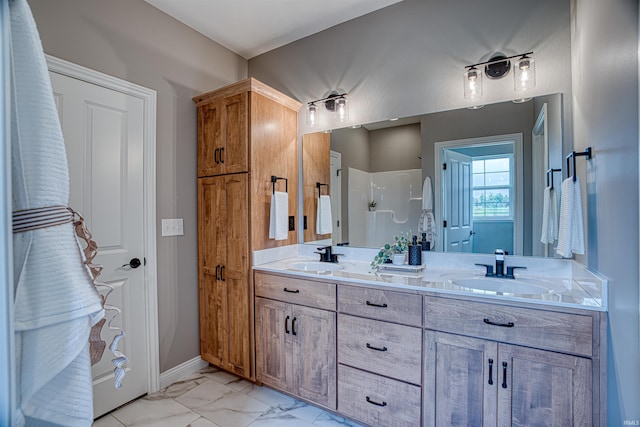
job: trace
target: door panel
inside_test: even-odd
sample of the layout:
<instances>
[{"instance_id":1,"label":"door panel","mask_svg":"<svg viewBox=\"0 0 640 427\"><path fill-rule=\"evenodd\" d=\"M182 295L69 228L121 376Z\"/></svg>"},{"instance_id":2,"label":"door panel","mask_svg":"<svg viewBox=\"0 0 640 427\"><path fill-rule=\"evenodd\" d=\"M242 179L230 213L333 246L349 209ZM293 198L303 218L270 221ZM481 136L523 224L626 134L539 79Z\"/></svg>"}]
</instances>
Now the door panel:
<instances>
[{"instance_id":1,"label":"door panel","mask_svg":"<svg viewBox=\"0 0 640 427\"><path fill-rule=\"evenodd\" d=\"M425 330L425 373L424 378L425 426L473 426L484 427L496 425L497 395L497 343L478 339Z\"/></svg>"},{"instance_id":2,"label":"door panel","mask_svg":"<svg viewBox=\"0 0 640 427\"><path fill-rule=\"evenodd\" d=\"M336 409L337 367L336 356L336 313L300 306L293 306L293 317L296 323L292 326L293 354L292 352L295 376L293 380L295 383L294 387L298 395L302 397L332 409Z\"/></svg>"},{"instance_id":3,"label":"door panel","mask_svg":"<svg viewBox=\"0 0 640 427\"><path fill-rule=\"evenodd\" d=\"M471 157L449 150L444 150L444 158L447 168L445 172L444 207L444 212L447 223L445 230L445 246L447 252L473 252L472 235L473 227L472 204L472 182Z\"/></svg>"},{"instance_id":4,"label":"door panel","mask_svg":"<svg viewBox=\"0 0 640 427\"><path fill-rule=\"evenodd\" d=\"M499 408L498 417L500 426L583 426L592 425L592 363L590 359L528 348L499 344L500 382L503 382L503 363L507 363L506 372L506 388L499 386L498 391Z\"/></svg>"},{"instance_id":5,"label":"door panel","mask_svg":"<svg viewBox=\"0 0 640 427\"><path fill-rule=\"evenodd\" d=\"M98 255L93 262L104 266L99 280L115 287L108 300L123 311L114 324L123 327L127 336L120 341L120 348L129 359L122 390L114 391L114 369L108 349L103 356L104 360L93 367L94 399L94 415L99 416L147 392L148 388L148 366L146 330L145 295L145 266L134 269L126 266L132 258L144 259L144 208L143 178L144 104L142 99L50 71L54 95L66 144L70 178L70 206L83 215L98 245ZM109 345L114 334L104 327L101 336ZM107 312L108 320L114 312Z\"/></svg>"},{"instance_id":6,"label":"door panel","mask_svg":"<svg viewBox=\"0 0 640 427\"><path fill-rule=\"evenodd\" d=\"M285 391L289 390L287 383L287 373L291 368L287 366L287 353L289 349L291 335L286 333L285 328L290 332L291 316L287 319L288 305L282 302L256 297L256 378L266 384Z\"/></svg>"},{"instance_id":7,"label":"door panel","mask_svg":"<svg viewBox=\"0 0 640 427\"><path fill-rule=\"evenodd\" d=\"M221 111L219 102L214 102L204 105L198 108L198 120L201 131L199 133L198 174L199 177L218 175L222 170L222 164L218 161L218 149L223 146L221 130Z\"/></svg>"},{"instance_id":8,"label":"door panel","mask_svg":"<svg viewBox=\"0 0 640 427\"><path fill-rule=\"evenodd\" d=\"M248 112L248 96L247 91L239 94L227 97L222 100L223 116L221 124L223 129L224 141L222 156L222 171L227 174L248 171L248 125L247 120Z\"/></svg>"}]
</instances>

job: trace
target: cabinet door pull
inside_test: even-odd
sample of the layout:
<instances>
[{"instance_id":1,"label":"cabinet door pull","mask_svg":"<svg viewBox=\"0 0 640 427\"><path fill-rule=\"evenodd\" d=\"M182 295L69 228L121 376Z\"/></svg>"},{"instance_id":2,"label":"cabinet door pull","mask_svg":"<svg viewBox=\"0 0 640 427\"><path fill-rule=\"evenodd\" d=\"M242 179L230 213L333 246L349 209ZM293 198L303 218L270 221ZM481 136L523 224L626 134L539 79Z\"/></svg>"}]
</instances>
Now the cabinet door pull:
<instances>
[{"instance_id":1,"label":"cabinet door pull","mask_svg":"<svg viewBox=\"0 0 640 427\"><path fill-rule=\"evenodd\" d=\"M490 321L488 318L484 318L484 323L495 326L506 327L514 327L514 323L513 322L503 323L499 323Z\"/></svg>"},{"instance_id":2,"label":"cabinet door pull","mask_svg":"<svg viewBox=\"0 0 640 427\"><path fill-rule=\"evenodd\" d=\"M493 385L492 373L493 367L493 359L488 359L489 369L489 378L488 383L489 385Z\"/></svg>"},{"instance_id":3,"label":"cabinet door pull","mask_svg":"<svg viewBox=\"0 0 640 427\"><path fill-rule=\"evenodd\" d=\"M225 277L224 276L224 270L225 266L223 264L220 269L220 278L222 281L226 281Z\"/></svg>"},{"instance_id":4,"label":"cabinet door pull","mask_svg":"<svg viewBox=\"0 0 640 427\"><path fill-rule=\"evenodd\" d=\"M382 308L386 308L387 306L387 304L385 303L381 304L371 303L371 302L367 300L366 303L366 305L376 307Z\"/></svg>"},{"instance_id":5,"label":"cabinet door pull","mask_svg":"<svg viewBox=\"0 0 640 427\"><path fill-rule=\"evenodd\" d=\"M296 320L297 320L295 316L292 321L292 327L291 329L292 335L297 335L295 327Z\"/></svg>"},{"instance_id":6,"label":"cabinet door pull","mask_svg":"<svg viewBox=\"0 0 640 427\"><path fill-rule=\"evenodd\" d=\"M220 280L219 274L220 266L221 265L216 265L215 272L215 274L216 280Z\"/></svg>"},{"instance_id":7,"label":"cabinet door pull","mask_svg":"<svg viewBox=\"0 0 640 427\"><path fill-rule=\"evenodd\" d=\"M386 352L388 350L386 346L384 346L381 348L372 346L368 343L366 343L366 347L369 349L382 352Z\"/></svg>"},{"instance_id":8,"label":"cabinet door pull","mask_svg":"<svg viewBox=\"0 0 640 427\"><path fill-rule=\"evenodd\" d=\"M224 164L224 152L225 148L223 147L221 148L220 149L220 156L219 154L220 159L220 163Z\"/></svg>"},{"instance_id":9,"label":"cabinet door pull","mask_svg":"<svg viewBox=\"0 0 640 427\"><path fill-rule=\"evenodd\" d=\"M298 289L293 290L289 290L289 289L285 287L283 290L285 292L292 293L296 293L296 294L300 292Z\"/></svg>"},{"instance_id":10,"label":"cabinet door pull","mask_svg":"<svg viewBox=\"0 0 640 427\"><path fill-rule=\"evenodd\" d=\"M289 329L288 324L290 317L291 316L286 316L285 321L285 333L288 334L289 334Z\"/></svg>"},{"instance_id":11,"label":"cabinet door pull","mask_svg":"<svg viewBox=\"0 0 640 427\"><path fill-rule=\"evenodd\" d=\"M502 364L503 368L503 377L502 388L507 388L507 366L508 366L507 362L503 362Z\"/></svg>"},{"instance_id":12,"label":"cabinet door pull","mask_svg":"<svg viewBox=\"0 0 640 427\"><path fill-rule=\"evenodd\" d=\"M219 162L218 158L219 156L219 150L221 149L217 148L214 151L214 161L217 165Z\"/></svg>"},{"instance_id":13,"label":"cabinet door pull","mask_svg":"<svg viewBox=\"0 0 640 427\"><path fill-rule=\"evenodd\" d=\"M366 396L366 401L371 404L377 406L383 407L387 406L387 403L384 401L381 403L375 401L369 398L369 396Z\"/></svg>"}]
</instances>

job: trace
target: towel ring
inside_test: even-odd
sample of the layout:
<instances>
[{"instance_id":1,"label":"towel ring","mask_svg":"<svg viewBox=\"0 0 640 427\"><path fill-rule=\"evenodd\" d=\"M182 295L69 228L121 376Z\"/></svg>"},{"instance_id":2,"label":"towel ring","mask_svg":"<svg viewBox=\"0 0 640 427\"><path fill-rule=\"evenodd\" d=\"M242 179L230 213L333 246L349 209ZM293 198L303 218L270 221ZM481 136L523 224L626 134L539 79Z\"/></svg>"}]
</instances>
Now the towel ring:
<instances>
[{"instance_id":1,"label":"towel ring","mask_svg":"<svg viewBox=\"0 0 640 427\"><path fill-rule=\"evenodd\" d=\"M288 180L287 178L279 177L273 175L271 176L272 190L272 194L275 194L275 186L277 181L280 180L284 180L285 182L285 192L289 193L288 192Z\"/></svg>"}]
</instances>

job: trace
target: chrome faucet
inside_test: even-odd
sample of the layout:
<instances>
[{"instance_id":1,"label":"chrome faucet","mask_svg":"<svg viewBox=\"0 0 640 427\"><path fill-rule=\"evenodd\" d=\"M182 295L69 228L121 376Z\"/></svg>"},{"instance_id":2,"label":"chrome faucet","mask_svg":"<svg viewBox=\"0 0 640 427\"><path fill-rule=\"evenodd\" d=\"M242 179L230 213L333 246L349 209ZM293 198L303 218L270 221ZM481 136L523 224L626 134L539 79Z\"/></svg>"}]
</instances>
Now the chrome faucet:
<instances>
[{"instance_id":1,"label":"chrome faucet","mask_svg":"<svg viewBox=\"0 0 640 427\"><path fill-rule=\"evenodd\" d=\"M516 266L510 266L506 267L506 275L505 272L505 255L508 255L508 252L501 249L497 249L494 251L495 259L495 274L494 272L494 268L492 265L484 264L475 264L486 268L486 277L497 277L501 278L516 279L513 273L515 269L526 269L526 267Z\"/></svg>"}]
</instances>

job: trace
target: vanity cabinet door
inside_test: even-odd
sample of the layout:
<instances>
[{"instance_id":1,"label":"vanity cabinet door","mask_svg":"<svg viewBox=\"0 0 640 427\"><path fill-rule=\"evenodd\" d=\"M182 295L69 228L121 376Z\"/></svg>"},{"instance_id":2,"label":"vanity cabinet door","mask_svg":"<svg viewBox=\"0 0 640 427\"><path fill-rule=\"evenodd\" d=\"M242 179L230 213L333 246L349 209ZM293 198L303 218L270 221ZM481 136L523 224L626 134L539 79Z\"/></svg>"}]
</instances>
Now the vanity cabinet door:
<instances>
[{"instance_id":1,"label":"vanity cabinet door","mask_svg":"<svg viewBox=\"0 0 640 427\"><path fill-rule=\"evenodd\" d=\"M510 345L499 344L499 355L498 426L593 426L592 413L592 360L580 357Z\"/></svg>"},{"instance_id":2,"label":"vanity cabinet door","mask_svg":"<svg viewBox=\"0 0 640 427\"><path fill-rule=\"evenodd\" d=\"M292 392L287 382L287 371L291 372L290 358L286 358L290 344L291 335L286 331L290 331L291 317L287 318L289 309L288 304L279 301L275 301L262 298L256 298L255 308L256 312L256 378L265 384L284 391Z\"/></svg>"},{"instance_id":3,"label":"vanity cabinet door","mask_svg":"<svg viewBox=\"0 0 640 427\"><path fill-rule=\"evenodd\" d=\"M210 176L248 171L248 95L246 91L235 95L224 97L198 107L199 134L198 139L198 177Z\"/></svg>"},{"instance_id":4,"label":"vanity cabinet door","mask_svg":"<svg viewBox=\"0 0 640 427\"><path fill-rule=\"evenodd\" d=\"M424 333L424 352L425 356L424 377L424 427L442 426L461 427L471 426L484 427L496 426L497 389L500 385L498 379L498 344L490 341L427 330Z\"/></svg>"},{"instance_id":5,"label":"vanity cabinet door","mask_svg":"<svg viewBox=\"0 0 640 427\"><path fill-rule=\"evenodd\" d=\"M295 387L298 396L332 409L336 409L337 368L336 355L336 313L302 306L293 306L292 332L293 350L292 354L293 360L293 368Z\"/></svg>"},{"instance_id":6,"label":"vanity cabinet door","mask_svg":"<svg viewBox=\"0 0 640 427\"><path fill-rule=\"evenodd\" d=\"M198 179L198 195L199 257L200 327L201 357L205 360L246 378L250 378L252 374L251 351L251 309L252 302L249 285L249 252L246 237L248 230L247 208L248 204L248 174L234 175Z\"/></svg>"}]
</instances>

